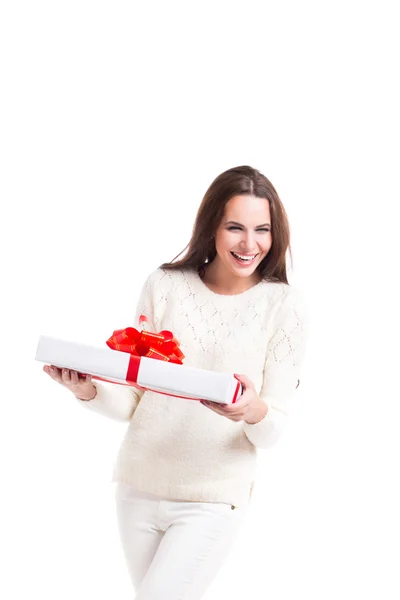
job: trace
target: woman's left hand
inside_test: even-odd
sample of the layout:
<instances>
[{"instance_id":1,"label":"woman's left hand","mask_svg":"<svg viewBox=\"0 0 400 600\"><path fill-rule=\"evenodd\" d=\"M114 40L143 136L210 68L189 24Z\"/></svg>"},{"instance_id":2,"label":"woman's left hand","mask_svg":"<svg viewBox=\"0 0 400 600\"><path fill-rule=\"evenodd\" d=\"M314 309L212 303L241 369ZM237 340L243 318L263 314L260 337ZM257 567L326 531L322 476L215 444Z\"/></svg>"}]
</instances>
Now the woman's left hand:
<instances>
[{"instance_id":1,"label":"woman's left hand","mask_svg":"<svg viewBox=\"0 0 400 600\"><path fill-rule=\"evenodd\" d=\"M201 403L208 408L229 419L237 422L243 420L250 424L255 424L262 420L268 412L268 407L266 403L260 399L251 380L247 376L235 374L243 387L244 391L239 400L233 404L223 404L201 400Z\"/></svg>"}]
</instances>

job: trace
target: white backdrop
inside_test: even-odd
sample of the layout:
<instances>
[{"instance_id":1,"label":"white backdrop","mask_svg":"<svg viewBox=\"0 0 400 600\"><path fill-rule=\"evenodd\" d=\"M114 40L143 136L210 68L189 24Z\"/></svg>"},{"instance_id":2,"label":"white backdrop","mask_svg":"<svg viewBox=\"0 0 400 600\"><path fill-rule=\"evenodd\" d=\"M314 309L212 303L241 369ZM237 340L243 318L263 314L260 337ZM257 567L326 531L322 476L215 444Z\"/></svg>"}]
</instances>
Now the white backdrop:
<instances>
[{"instance_id":1,"label":"white backdrop","mask_svg":"<svg viewBox=\"0 0 400 600\"><path fill-rule=\"evenodd\" d=\"M133 598L116 527L111 472L126 426L82 409L67 392L49 379L34 358L38 335L45 334L103 345L113 330L131 324L140 287L149 272L181 251L188 241L198 204L211 181L225 169L247 163L261 170L275 184L290 217L294 262L289 281L304 292L311 315L310 339L291 429L274 449L260 453L257 486L245 529L206 599L226 597L283 600L303 596L311 600L363 597L399 600L398 568L400 535L398 477L399 437L398 346L399 334L398 249L399 157L398 26L394 17L395 2L288 2L144 2L76 0L65 2L15 0L2 5L0 17L1 74L2 323L1 514L2 571L0 596L11 600L37 594L44 599Z\"/></svg>"}]
</instances>

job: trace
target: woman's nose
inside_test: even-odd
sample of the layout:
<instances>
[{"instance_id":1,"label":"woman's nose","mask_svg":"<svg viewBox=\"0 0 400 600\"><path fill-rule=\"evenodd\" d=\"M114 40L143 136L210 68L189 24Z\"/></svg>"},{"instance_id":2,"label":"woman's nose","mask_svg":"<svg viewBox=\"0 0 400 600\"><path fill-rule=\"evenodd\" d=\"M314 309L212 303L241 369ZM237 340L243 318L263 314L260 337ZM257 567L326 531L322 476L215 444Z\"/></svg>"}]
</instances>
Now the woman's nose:
<instances>
[{"instance_id":1,"label":"woman's nose","mask_svg":"<svg viewBox=\"0 0 400 600\"><path fill-rule=\"evenodd\" d=\"M255 242L255 237L253 232L249 231L250 232L243 232L243 235L241 240L240 245L242 249L248 251L248 252L254 250L256 245Z\"/></svg>"}]
</instances>

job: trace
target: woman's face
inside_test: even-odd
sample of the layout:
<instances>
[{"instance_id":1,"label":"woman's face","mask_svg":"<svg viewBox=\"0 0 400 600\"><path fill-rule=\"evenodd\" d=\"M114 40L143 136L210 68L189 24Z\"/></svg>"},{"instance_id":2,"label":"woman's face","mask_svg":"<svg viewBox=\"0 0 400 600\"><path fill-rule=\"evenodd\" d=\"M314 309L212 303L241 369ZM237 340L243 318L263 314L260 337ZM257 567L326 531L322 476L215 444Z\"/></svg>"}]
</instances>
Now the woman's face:
<instances>
[{"instance_id":1,"label":"woman's face","mask_svg":"<svg viewBox=\"0 0 400 600\"><path fill-rule=\"evenodd\" d=\"M226 205L224 215L215 235L215 240L217 256L222 265L235 276L246 277L253 275L257 267L267 254L272 244L270 207L267 199L255 197L251 195L238 195L231 198Z\"/></svg>"}]
</instances>

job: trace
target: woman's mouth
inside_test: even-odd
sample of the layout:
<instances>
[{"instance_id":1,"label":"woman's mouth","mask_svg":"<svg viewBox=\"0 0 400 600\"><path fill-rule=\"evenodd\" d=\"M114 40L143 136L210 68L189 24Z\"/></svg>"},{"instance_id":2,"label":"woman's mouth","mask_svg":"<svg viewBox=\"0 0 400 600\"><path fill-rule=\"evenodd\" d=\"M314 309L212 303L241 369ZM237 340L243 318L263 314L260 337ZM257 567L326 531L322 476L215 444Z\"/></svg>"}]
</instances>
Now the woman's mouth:
<instances>
[{"instance_id":1,"label":"woman's mouth","mask_svg":"<svg viewBox=\"0 0 400 600\"><path fill-rule=\"evenodd\" d=\"M255 254L246 254L236 253L231 251L231 254L235 260L236 263L246 267L252 265L255 261L259 253Z\"/></svg>"}]
</instances>

